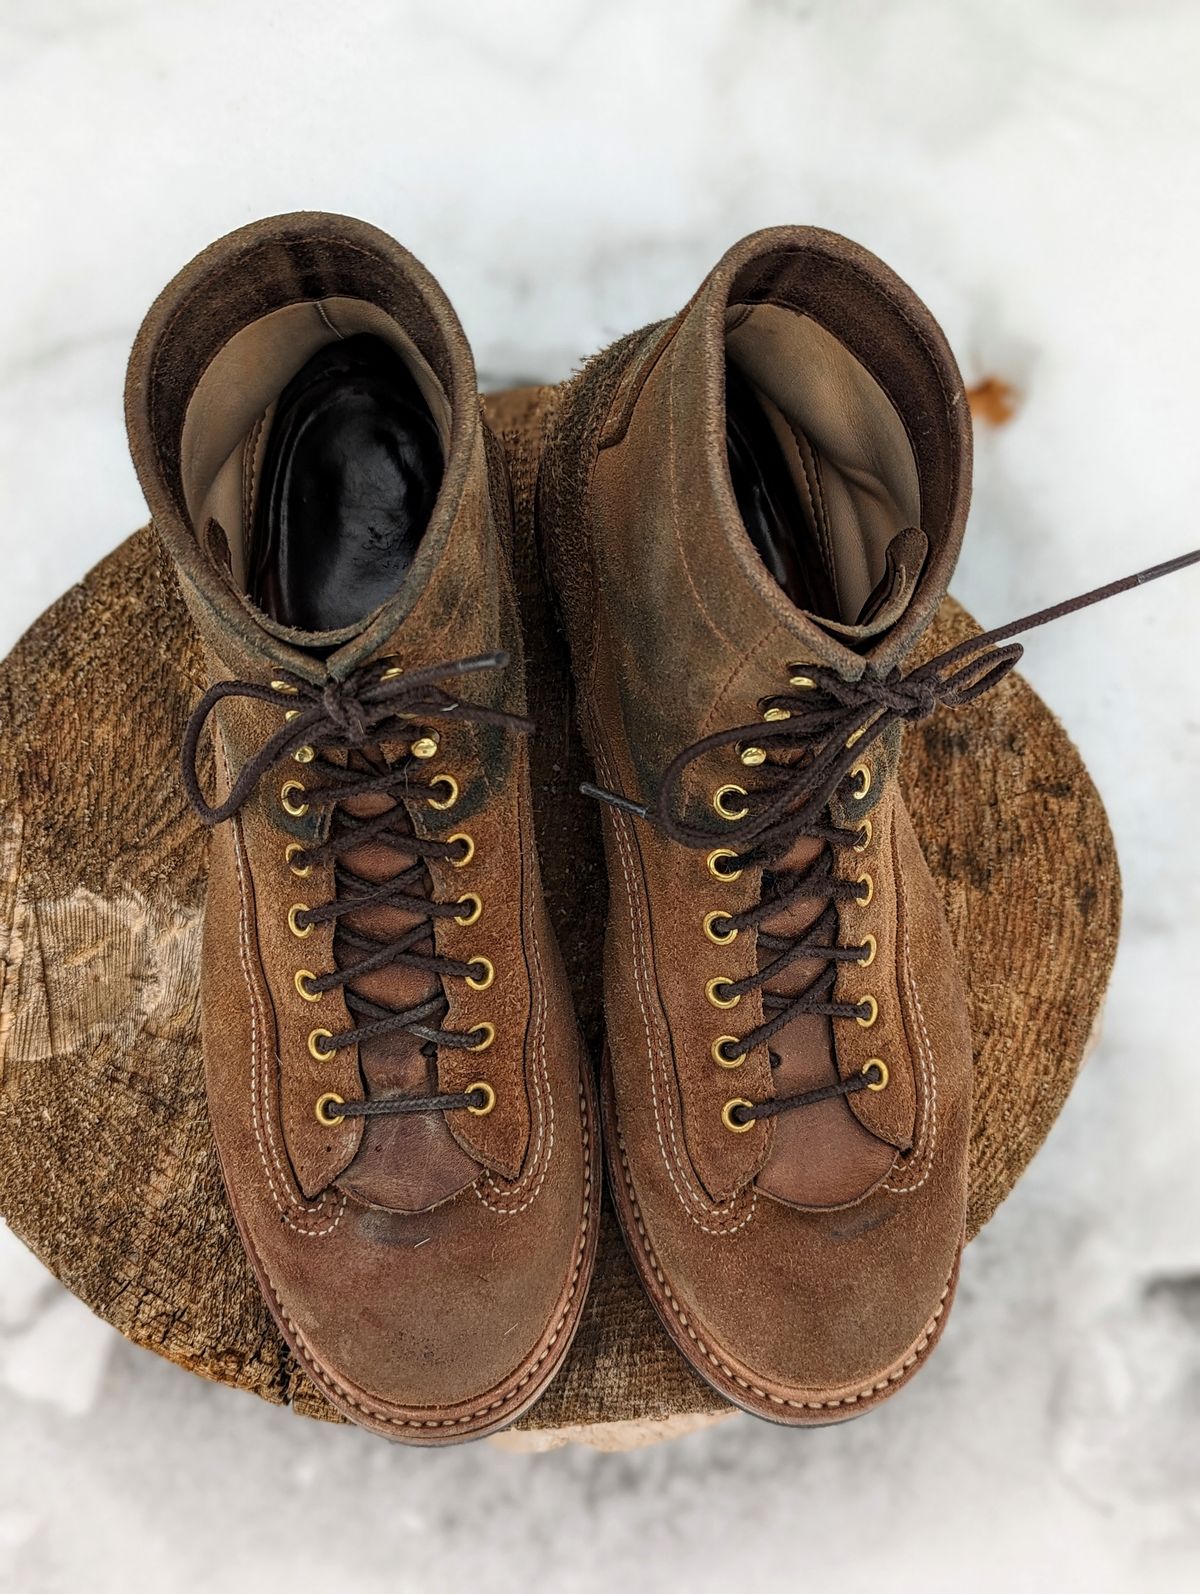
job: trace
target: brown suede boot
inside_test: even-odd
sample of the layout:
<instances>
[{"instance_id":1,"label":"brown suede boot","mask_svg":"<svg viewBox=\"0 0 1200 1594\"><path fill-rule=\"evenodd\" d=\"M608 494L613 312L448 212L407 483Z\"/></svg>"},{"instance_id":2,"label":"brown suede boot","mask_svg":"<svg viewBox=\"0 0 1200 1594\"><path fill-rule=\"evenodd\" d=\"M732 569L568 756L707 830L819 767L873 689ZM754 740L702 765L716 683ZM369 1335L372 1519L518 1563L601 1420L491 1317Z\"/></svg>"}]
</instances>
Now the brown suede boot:
<instances>
[{"instance_id":1,"label":"brown suede boot","mask_svg":"<svg viewBox=\"0 0 1200 1594\"><path fill-rule=\"evenodd\" d=\"M510 498L497 446L482 424L472 360L457 319L434 280L389 237L347 218L305 214L266 220L218 242L169 285L148 315L132 355L126 402L133 455L152 513L204 643L210 682L185 743L185 779L212 836L202 970L203 1042L210 1114L232 1208L258 1280L288 1342L331 1403L357 1423L399 1440L437 1444L501 1429L533 1402L561 1363L579 1319L597 1243L596 1126L571 1003L544 909L531 819L521 643L509 562ZM206 723L216 750L205 798L195 768Z\"/></svg>"},{"instance_id":2,"label":"brown suede boot","mask_svg":"<svg viewBox=\"0 0 1200 1594\"><path fill-rule=\"evenodd\" d=\"M604 1102L613 1192L631 1250L665 1326L696 1369L730 1399L765 1418L804 1425L846 1418L889 1395L923 1363L947 1319L963 1240L972 1053L961 981L941 909L895 780L902 721L983 689L976 672L909 685L898 675L943 596L959 550L970 485L970 424L957 367L929 313L897 278L862 249L822 231L789 227L755 235L730 251L678 318L628 338L592 362L568 388L543 463L538 516L570 640L584 732L602 787L611 900L607 948Z\"/></svg>"}]
</instances>

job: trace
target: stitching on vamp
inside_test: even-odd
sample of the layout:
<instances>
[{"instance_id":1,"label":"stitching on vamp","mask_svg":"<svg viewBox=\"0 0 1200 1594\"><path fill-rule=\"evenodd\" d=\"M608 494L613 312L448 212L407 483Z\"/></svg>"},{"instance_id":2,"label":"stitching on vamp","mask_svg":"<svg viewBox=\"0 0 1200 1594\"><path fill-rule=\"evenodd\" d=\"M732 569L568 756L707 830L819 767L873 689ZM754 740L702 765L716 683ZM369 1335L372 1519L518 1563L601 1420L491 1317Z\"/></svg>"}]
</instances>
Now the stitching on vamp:
<instances>
[{"instance_id":1,"label":"stitching on vamp","mask_svg":"<svg viewBox=\"0 0 1200 1594\"><path fill-rule=\"evenodd\" d=\"M585 1171L582 1216L574 1265L563 1309L542 1352L515 1384L491 1401L453 1418L413 1418L390 1415L387 1409L360 1396L360 1391L350 1392L318 1363L302 1332L287 1314L274 1283L263 1268L263 1273L280 1316L293 1336L293 1348L313 1380L337 1403L341 1402L375 1420L392 1426L425 1430L448 1429L474 1423L520 1398L560 1339L577 1293L587 1243L591 1204L592 1171L591 1142L592 1133L585 1089L580 1083L580 1103Z\"/></svg>"},{"instance_id":2,"label":"stitching on vamp","mask_svg":"<svg viewBox=\"0 0 1200 1594\"><path fill-rule=\"evenodd\" d=\"M472 1188L477 1198L488 1209L503 1215L513 1215L525 1211L537 1198L542 1188L553 1157L555 1129L553 1088L550 1081L546 1052L546 1031L547 1007L539 938L531 921L530 894L525 892L522 918L525 934L533 949L536 1015L535 1023L538 1066L533 1072L538 1122L535 1142L528 1170L508 1187L503 1187L489 1170L486 1177L488 1187L498 1199L490 1200L481 1192L478 1181ZM527 1198L517 1206L510 1204L521 1196L536 1174L536 1181ZM546 1146L544 1160L542 1156L543 1142Z\"/></svg>"},{"instance_id":3,"label":"stitching on vamp","mask_svg":"<svg viewBox=\"0 0 1200 1594\"><path fill-rule=\"evenodd\" d=\"M896 1195L906 1196L920 1189L930 1176L937 1139L937 1077L920 997L912 972L909 933L909 917L900 873L897 869L896 878L903 929L904 975L906 988L916 1013L920 1035L919 1053L923 1088L922 1120L918 1138L921 1149L912 1172L923 1162L924 1170L919 1179L909 1184L884 1184L883 1188ZM928 1143L924 1144L926 1127L929 1131Z\"/></svg>"},{"instance_id":4,"label":"stitching on vamp","mask_svg":"<svg viewBox=\"0 0 1200 1594\"><path fill-rule=\"evenodd\" d=\"M260 1157L274 1204L288 1226L303 1237L322 1237L336 1230L346 1209L347 1197L344 1190L334 1220L322 1229L314 1229L296 1222L292 1214L297 1212L317 1217L328 1217L328 1199L324 1194L314 1207L286 1200L288 1180L275 1140L271 1114L265 1100L265 1087L260 1094L259 1075L262 1044L258 1019L259 1001L254 986L250 963L246 876L243 867L241 826L235 819L232 831L235 863L239 881L239 954L250 1003L251 1025L251 1090L252 1122ZM282 1199L268 1163L261 1130L261 1122L265 1122L269 1146L283 1189ZM228 767L222 747L221 756L228 777Z\"/></svg>"},{"instance_id":5,"label":"stitching on vamp","mask_svg":"<svg viewBox=\"0 0 1200 1594\"><path fill-rule=\"evenodd\" d=\"M759 654L775 642L775 632L772 628L763 632L750 649L739 653L726 676L715 693L709 709L700 728L703 733L707 733L712 724L717 709L729 691L734 680L744 673Z\"/></svg>"},{"instance_id":6,"label":"stitching on vamp","mask_svg":"<svg viewBox=\"0 0 1200 1594\"><path fill-rule=\"evenodd\" d=\"M664 1138L657 1082L661 1051L653 1032L649 1014L649 967L643 940L638 933L636 906L638 899L636 874L629 851L633 845L623 814L615 813L609 816L617 841L618 855L625 883L634 960L635 987L650 1059L650 1077L657 1135L661 1155L672 1187L688 1215L704 1232L716 1235L735 1233L750 1222L756 1210L758 1193L756 1185L752 1190L749 1211L740 1221L715 1227L705 1225L692 1206L710 1217L733 1216L736 1201L725 1206L712 1206L688 1187L687 1174L676 1135L673 1105L664 1061L664 1083L670 1143L679 1177L677 1182ZM612 778L603 755L596 759L605 780L611 782Z\"/></svg>"},{"instance_id":7,"label":"stitching on vamp","mask_svg":"<svg viewBox=\"0 0 1200 1594\"><path fill-rule=\"evenodd\" d=\"M802 1401L775 1395L744 1379L708 1347L693 1328L681 1306L674 1296L662 1272L645 1229L633 1185L623 1139L619 1138L619 1150L624 1178L643 1250L675 1316L702 1356L741 1389L778 1406L802 1410L825 1410L854 1405L870 1399L903 1379L929 1346L951 1288L952 1270L933 1313L905 1359L882 1378L848 1395L825 1401Z\"/></svg>"}]
</instances>

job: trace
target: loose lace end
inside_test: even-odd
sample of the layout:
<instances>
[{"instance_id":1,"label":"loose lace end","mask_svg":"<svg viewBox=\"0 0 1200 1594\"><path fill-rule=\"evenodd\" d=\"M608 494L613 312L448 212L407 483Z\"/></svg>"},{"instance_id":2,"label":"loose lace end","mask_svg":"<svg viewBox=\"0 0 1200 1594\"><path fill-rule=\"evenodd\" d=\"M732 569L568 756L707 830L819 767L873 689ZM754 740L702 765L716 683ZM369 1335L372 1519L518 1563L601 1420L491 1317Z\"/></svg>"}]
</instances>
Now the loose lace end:
<instances>
[{"instance_id":1,"label":"loose lace end","mask_svg":"<svg viewBox=\"0 0 1200 1594\"><path fill-rule=\"evenodd\" d=\"M650 819L650 810L646 805L637 803L621 795L599 787L589 782L582 782L579 788L580 793L587 797L601 802L641 819Z\"/></svg>"},{"instance_id":2,"label":"loose lace end","mask_svg":"<svg viewBox=\"0 0 1200 1594\"><path fill-rule=\"evenodd\" d=\"M457 675L498 668L506 668L511 661L511 654L506 650L503 649L457 661L454 665L448 667Z\"/></svg>"}]
</instances>

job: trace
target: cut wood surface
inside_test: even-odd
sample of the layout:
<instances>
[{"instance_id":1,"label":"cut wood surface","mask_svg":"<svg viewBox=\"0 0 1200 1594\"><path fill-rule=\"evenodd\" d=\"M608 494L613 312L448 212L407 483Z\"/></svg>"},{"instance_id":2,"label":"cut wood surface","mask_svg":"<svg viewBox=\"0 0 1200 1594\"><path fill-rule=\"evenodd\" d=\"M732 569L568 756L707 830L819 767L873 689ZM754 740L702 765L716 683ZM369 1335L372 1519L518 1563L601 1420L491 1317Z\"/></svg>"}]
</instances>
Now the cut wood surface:
<instances>
[{"instance_id":1,"label":"cut wood surface","mask_svg":"<svg viewBox=\"0 0 1200 1594\"><path fill-rule=\"evenodd\" d=\"M228 1210L206 1115L199 1038L198 965L208 842L184 801L177 765L182 726L202 686L199 651L173 578L151 532L137 532L33 625L0 669L0 1214L63 1283L123 1334L186 1368L313 1416L338 1420L292 1359L259 1295ZM969 987L976 1061L968 1230L975 1235L1016 1182L1064 1104L1098 1016L1115 952L1120 880L1105 811L1066 733L1028 685L1014 675L973 709L939 716L906 736L901 777L913 819L944 900ZM516 559L528 620L538 826L548 893L592 1056L599 1056L605 881L597 815L576 789L587 770L574 728L562 645L538 573L530 529L537 433L549 400L544 389L526 389L488 401L509 457L517 511ZM609 1212L584 1323L562 1373L504 1443L523 1450L582 1440L615 1449L689 1430L729 1408L678 1357L638 1287ZM948 599L924 644L928 654L970 633L975 622Z\"/></svg>"}]
</instances>

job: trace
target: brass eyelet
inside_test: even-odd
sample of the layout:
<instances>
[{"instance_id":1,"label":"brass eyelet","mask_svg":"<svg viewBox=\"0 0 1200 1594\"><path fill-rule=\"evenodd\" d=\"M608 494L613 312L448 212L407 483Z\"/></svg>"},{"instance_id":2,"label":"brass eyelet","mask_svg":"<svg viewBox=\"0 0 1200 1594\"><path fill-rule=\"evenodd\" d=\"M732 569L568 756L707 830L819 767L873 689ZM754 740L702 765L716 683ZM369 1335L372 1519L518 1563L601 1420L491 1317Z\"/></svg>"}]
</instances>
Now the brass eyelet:
<instances>
[{"instance_id":1,"label":"brass eyelet","mask_svg":"<svg viewBox=\"0 0 1200 1594\"><path fill-rule=\"evenodd\" d=\"M483 969L483 975L477 978L466 976L465 983L471 988L478 991L486 990L491 986L495 978L495 967L487 957L479 956L470 960L470 967Z\"/></svg>"},{"instance_id":2,"label":"brass eyelet","mask_svg":"<svg viewBox=\"0 0 1200 1594\"><path fill-rule=\"evenodd\" d=\"M295 842L289 842L285 849L285 859L293 875L302 878L310 876L312 867L310 863L297 867L293 860L298 856L303 855L305 850L302 844Z\"/></svg>"},{"instance_id":3,"label":"brass eyelet","mask_svg":"<svg viewBox=\"0 0 1200 1594\"><path fill-rule=\"evenodd\" d=\"M878 1092L886 1088L889 1080L889 1072L886 1064L879 1058L871 1058L864 1066L861 1072L866 1076L873 1069L878 1070L880 1077L875 1081L868 1081L866 1088L871 1091Z\"/></svg>"},{"instance_id":4,"label":"brass eyelet","mask_svg":"<svg viewBox=\"0 0 1200 1594\"><path fill-rule=\"evenodd\" d=\"M467 913L453 915L455 922L461 925L468 926L474 924L481 916L483 909L482 897L475 893L466 893L458 899L458 906L467 907Z\"/></svg>"},{"instance_id":5,"label":"brass eyelet","mask_svg":"<svg viewBox=\"0 0 1200 1594\"><path fill-rule=\"evenodd\" d=\"M465 1049L473 1052L481 1052L489 1048L494 1043L496 1031L493 1025L487 1022L483 1022L474 1026L467 1034L479 1035L480 1039L474 1044Z\"/></svg>"},{"instance_id":6,"label":"brass eyelet","mask_svg":"<svg viewBox=\"0 0 1200 1594\"><path fill-rule=\"evenodd\" d=\"M733 1133L744 1133L753 1128L756 1120L750 1119L744 1122L736 1120L732 1115L735 1110L740 1109L752 1110L754 1103L742 1098L733 1098L726 1102L722 1110L721 1117L724 1126Z\"/></svg>"},{"instance_id":7,"label":"brass eyelet","mask_svg":"<svg viewBox=\"0 0 1200 1594\"><path fill-rule=\"evenodd\" d=\"M294 982L296 990L303 999L310 1002L316 1002L320 1000L323 993L319 991L313 991L308 988L306 982L310 982L316 979L316 975L312 971L305 969L299 969L294 976Z\"/></svg>"},{"instance_id":8,"label":"brass eyelet","mask_svg":"<svg viewBox=\"0 0 1200 1594\"><path fill-rule=\"evenodd\" d=\"M741 1043L739 1038L731 1035L724 1035L716 1038L712 1044L711 1051L711 1056L718 1066L724 1069L734 1069L740 1067L744 1062L748 1054L744 1051L740 1051L733 1055L726 1055L726 1046L739 1047Z\"/></svg>"},{"instance_id":9,"label":"brass eyelet","mask_svg":"<svg viewBox=\"0 0 1200 1594\"><path fill-rule=\"evenodd\" d=\"M381 673L380 680L396 679L403 675L404 671L403 667L398 665L389 667Z\"/></svg>"},{"instance_id":10,"label":"brass eyelet","mask_svg":"<svg viewBox=\"0 0 1200 1594\"><path fill-rule=\"evenodd\" d=\"M857 901L860 906L865 907L873 900L874 890L873 877L868 873L862 873L854 884L861 886L866 886L866 895L858 897Z\"/></svg>"},{"instance_id":11,"label":"brass eyelet","mask_svg":"<svg viewBox=\"0 0 1200 1594\"><path fill-rule=\"evenodd\" d=\"M280 679L273 679L270 683L271 689L283 695L297 695L298 689L296 686Z\"/></svg>"},{"instance_id":12,"label":"brass eyelet","mask_svg":"<svg viewBox=\"0 0 1200 1594\"><path fill-rule=\"evenodd\" d=\"M739 933L738 927L733 927L723 934L717 932L716 927L717 921L728 919L728 915L721 910L714 910L706 914L703 922L704 932L711 942L717 945L727 945L736 939Z\"/></svg>"},{"instance_id":13,"label":"brass eyelet","mask_svg":"<svg viewBox=\"0 0 1200 1594\"><path fill-rule=\"evenodd\" d=\"M292 904L288 911L287 918L289 927L294 936L300 939L307 938L313 931L314 925L310 923L302 926L298 922L299 914L306 914L310 911L307 905L302 903Z\"/></svg>"},{"instance_id":14,"label":"brass eyelet","mask_svg":"<svg viewBox=\"0 0 1200 1594\"><path fill-rule=\"evenodd\" d=\"M723 818L730 821L736 821L748 816L749 808L744 805L734 808L727 807L724 800L729 796L745 798L747 794L744 788L732 783L721 786L714 794L712 804L716 812Z\"/></svg>"},{"instance_id":15,"label":"brass eyelet","mask_svg":"<svg viewBox=\"0 0 1200 1594\"><path fill-rule=\"evenodd\" d=\"M747 767L758 767L766 762L766 750L756 745L748 745L740 749L739 754L740 762Z\"/></svg>"},{"instance_id":16,"label":"brass eyelet","mask_svg":"<svg viewBox=\"0 0 1200 1594\"><path fill-rule=\"evenodd\" d=\"M329 1041L333 1039L332 1033L326 1029L320 1028L314 1028L309 1034L307 1043L310 1054L316 1060L325 1061L334 1055L335 1048L323 1048L317 1044L322 1040Z\"/></svg>"},{"instance_id":17,"label":"brass eyelet","mask_svg":"<svg viewBox=\"0 0 1200 1594\"><path fill-rule=\"evenodd\" d=\"M310 745L306 744L297 749L292 755L294 760L301 764L311 763L315 756L315 749Z\"/></svg>"},{"instance_id":18,"label":"brass eyelet","mask_svg":"<svg viewBox=\"0 0 1200 1594\"><path fill-rule=\"evenodd\" d=\"M777 706L773 706L763 711L762 717L764 722L778 722L787 720L791 718L791 714L789 710Z\"/></svg>"},{"instance_id":19,"label":"brass eyelet","mask_svg":"<svg viewBox=\"0 0 1200 1594\"><path fill-rule=\"evenodd\" d=\"M787 666L789 673L789 681L792 686L802 689L815 689L817 684L814 678L804 673L792 673L802 671L803 666L793 663Z\"/></svg>"},{"instance_id":20,"label":"brass eyelet","mask_svg":"<svg viewBox=\"0 0 1200 1594\"><path fill-rule=\"evenodd\" d=\"M328 1127L339 1124L345 1120L345 1114L337 1114L327 1115L329 1106L333 1105L337 1106L344 1105L344 1099L339 1094L332 1092L327 1092L318 1099L315 1106L315 1115L319 1123Z\"/></svg>"},{"instance_id":21,"label":"brass eyelet","mask_svg":"<svg viewBox=\"0 0 1200 1594\"><path fill-rule=\"evenodd\" d=\"M300 717L301 710L297 709L290 709L285 712L284 716L285 722L291 722Z\"/></svg>"},{"instance_id":22,"label":"brass eyelet","mask_svg":"<svg viewBox=\"0 0 1200 1594\"><path fill-rule=\"evenodd\" d=\"M722 860L737 860L737 854L729 849L719 848L709 853L707 860L707 866L709 871L715 878L724 882L731 882L737 880L743 871L739 868L725 871L717 867Z\"/></svg>"},{"instance_id":23,"label":"brass eyelet","mask_svg":"<svg viewBox=\"0 0 1200 1594\"><path fill-rule=\"evenodd\" d=\"M867 955L856 960L859 966L866 968L872 966L877 953L877 945L876 938L870 934L863 934L862 945L867 948Z\"/></svg>"},{"instance_id":24,"label":"brass eyelet","mask_svg":"<svg viewBox=\"0 0 1200 1594\"><path fill-rule=\"evenodd\" d=\"M305 789L303 783L297 780L292 779L284 782L281 788L280 800L285 812L294 817L301 817L308 813L310 807L307 802L296 804L290 800L291 794L295 792L303 793Z\"/></svg>"},{"instance_id":25,"label":"brass eyelet","mask_svg":"<svg viewBox=\"0 0 1200 1594\"><path fill-rule=\"evenodd\" d=\"M447 838L447 844L464 843L466 850L461 858L450 857L449 861L454 868L461 868L470 863L475 853L475 844L473 838L464 832L454 834Z\"/></svg>"},{"instance_id":26,"label":"brass eyelet","mask_svg":"<svg viewBox=\"0 0 1200 1594\"><path fill-rule=\"evenodd\" d=\"M729 1009L737 1006L741 999L741 993L736 993L731 997L722 998L717 993L720 988L728 988L730 983L726 977L715 977L707 981L705 989L708 999L713 1006L720 1009Z\"/></svg>"},{"instance_id":27,"label":"brass eyelet","mask_svg":"<svg viewBox=\"0 0 1200 1594\"><path fill-rule=\"evenodd\" d=\"M860 1027L869 1028L873 1026L877 1019L879 1010L876 998L870 994L860 1000L859 1006L867 1008L868 1012L866 1017L856 1013L855 1020Z\"/></svg>"},{"instance_id":28,"label":"brass eyelet","mask_svg":"<svg viewBox=\"0 0 1200 1594\"><path fill-rule=\"evenodd\" d=\"M430 790L437 787L443 787L447 793L445 799L437 799L432 796L427 797L428 805L435 810L444 811L453 807L459 796L459 786L454 777L448 774L442 774L430 783Z\"/></svg>"},{"instance_id":29,"label":"brass eyelet","mask_svg":"<svg viewBox=\"0 0 1200 1594\"><path fill-rule=\"evenodd\" d=\"M439 739L435 733L427 733L413 741L411 748L412 756L423 761L435 757L439 748Z\"/></svg>"},{"instance_id":30,"label":"brass eyelet","mask_svg":"<svg viewBox=\"0 0 1200 1594\"><path fill-rule=\"evenodd\" d=\"M495 1105L496 1099L496 1094L492 1086L485 1081L477 1081L467 1087L465 1094L472 1095L478 1092L482 1093L484 1097L483 1104L476 1106L468 1105L466 1110L474 1116L485 1116L491 1112Z\"/></svg>"},{"instance_id":31,"label":"brass eyelet","mask_svg":"<svg viewBox=\"0 0 1200 1594\"><path fill-rule=\"evenodd\" d=\"M850 794L855 801L862 801L870 791L872 783L872 776L870 767L866 763L859 762L854 765L850 772L851 778L858 782L856 789Z\"/></svg>"},{"instance_id":32,"label":"brass eyelet","mask_svg":"<svg viewBox=\"0 0 1200 1594\"><path fill-rule=\"evenodd\" d=\"M853 849L856 853L863 853L869 848L873 835L872 820L867 816L861 821L860 830L862 834L862 839L854 844Z\"/></svg>"}]
</instances>

